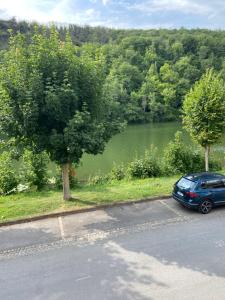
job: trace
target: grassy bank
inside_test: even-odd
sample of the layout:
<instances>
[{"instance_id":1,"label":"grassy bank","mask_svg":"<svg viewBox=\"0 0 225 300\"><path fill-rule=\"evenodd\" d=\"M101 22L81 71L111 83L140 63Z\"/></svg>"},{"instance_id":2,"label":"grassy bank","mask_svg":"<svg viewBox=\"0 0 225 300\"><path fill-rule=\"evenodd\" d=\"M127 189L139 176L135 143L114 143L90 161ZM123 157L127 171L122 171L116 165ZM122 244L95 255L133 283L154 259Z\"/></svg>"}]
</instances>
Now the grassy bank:
<instances>
[{"instance_id":1,"label":"grassy bank","mask_svg":"<svg viewBox=\"0 0 225 300\"><path fill-rule=\"evenodd\" d=\"M56 191L26 192L0 197L0 222L3 222L34 216L45 214L52 212L57 212L84 207L89 207L95 205L106 204L133 199L138 199L163 195L170 195L173 185L177 178L178 177L162 177L160 178L155 178L127 181L117 181L100 185L86 185L84 184L73 190L72 195L78 199L67 202L62 200L62 191Z\"/></svg>"}]
</instances>

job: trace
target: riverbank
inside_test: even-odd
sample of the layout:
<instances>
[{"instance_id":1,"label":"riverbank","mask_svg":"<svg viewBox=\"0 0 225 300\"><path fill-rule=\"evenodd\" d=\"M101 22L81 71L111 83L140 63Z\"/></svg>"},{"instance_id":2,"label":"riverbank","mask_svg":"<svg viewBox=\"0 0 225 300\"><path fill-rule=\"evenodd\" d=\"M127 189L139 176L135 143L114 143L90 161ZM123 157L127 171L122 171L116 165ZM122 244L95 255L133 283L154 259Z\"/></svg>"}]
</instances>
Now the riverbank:
<instances>
[{"instance_id":1,"label":"riverbank","mask_svg":"<svg viewBox=\"0 0 225 300\"><path fill-rule=\"evenodd\" d=\"M54 190L49 190L38 192L26 192L0 197L0 223L9 221L38 216L45 214L61 212L75 209L86 208L98 205L109 204L150 197L170 195L173 187L174 182L178 179L178 175L173 177L147 178L148 179L114 181L109 183L94 185L83 184L72 191L72 196L77 199L66 202L62 200L62 191Z\"/></svg>"},{"instance_id":2,"label":"riverbank","mask_svg":"<svg viewBox=\"0 0 225 300\"><path fill-rule=\"evenodd\" d=\"M115 165L119 166L122 165L127 166L130 162L134 161L136 157L143 157L146 150L150 150L152 144L157 150L155 154L157 158L161 159L164 153L165 149L171 141L174 141L175 132L182 131L182 139L185 147L193 146L193 150L198 148L196 144L194 144L188 133L183 128L181 122L162 122L158 123L149 123L128 125L123 132L114 136L106 146L104 153L95 156L86 154L83 157L80 165L77 170L77 177L81 180L86 180L90 177L93 177L97 175L105 175L109 173ZM213 157L221 162L224 167L225 163L224 155L225 147L225 134L221 139L219 144L212 146ZM52 177L56 173L52 163L50 167Z\"/></svg>"}]
</instances>

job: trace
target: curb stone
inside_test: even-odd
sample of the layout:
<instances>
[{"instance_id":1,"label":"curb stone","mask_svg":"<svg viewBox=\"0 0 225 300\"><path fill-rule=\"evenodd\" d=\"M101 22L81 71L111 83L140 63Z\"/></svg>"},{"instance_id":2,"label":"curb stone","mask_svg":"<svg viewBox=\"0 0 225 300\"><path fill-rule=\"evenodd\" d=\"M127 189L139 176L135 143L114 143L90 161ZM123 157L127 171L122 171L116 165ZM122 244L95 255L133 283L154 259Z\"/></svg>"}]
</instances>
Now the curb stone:
<instances>
[{"instance_id":1,"label":"curb stone","mask_svg":"<svg viewBox=\"0 0 225 300\"><path fill-rule=\"evenodd\" d=\"M29 223L35 221L53 218L59 217L76 214L90 212L98 210L110 208L123 206L142 203L154 201L159 200L166 200L171 198L171 196L167 196L163 195L165 196L160 196L149 198L144 198L140 199L116 202L115 203L98 205L93 206L84 208L69 210L64 211L60 212L52 213L31 217L15 220L3 222L0 222L0 227L4 227L18 224Z\"/></svg>"}]
</instances>

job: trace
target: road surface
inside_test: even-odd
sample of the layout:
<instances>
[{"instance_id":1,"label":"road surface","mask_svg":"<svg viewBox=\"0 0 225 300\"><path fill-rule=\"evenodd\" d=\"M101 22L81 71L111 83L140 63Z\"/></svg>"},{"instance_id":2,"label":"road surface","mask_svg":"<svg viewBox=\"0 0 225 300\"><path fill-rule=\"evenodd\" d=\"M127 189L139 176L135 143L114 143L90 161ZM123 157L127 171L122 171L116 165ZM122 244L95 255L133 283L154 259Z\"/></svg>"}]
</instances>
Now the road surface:
<instances>
[{"instance_id":1,"label":"road surface","mask_svg":"<svg viewBox=\"0 0 225 300\"><path fill-rule=\"evenodd\" d=\"M214 209L209 215L204 215L181 208L173 199L116 207L92 212L8 227L0 228L0 299L9 300L94 300L106 300L110 299L133 300L162 299L221 300L225 299L225 208Z\"/></svg>"}]
</instances>

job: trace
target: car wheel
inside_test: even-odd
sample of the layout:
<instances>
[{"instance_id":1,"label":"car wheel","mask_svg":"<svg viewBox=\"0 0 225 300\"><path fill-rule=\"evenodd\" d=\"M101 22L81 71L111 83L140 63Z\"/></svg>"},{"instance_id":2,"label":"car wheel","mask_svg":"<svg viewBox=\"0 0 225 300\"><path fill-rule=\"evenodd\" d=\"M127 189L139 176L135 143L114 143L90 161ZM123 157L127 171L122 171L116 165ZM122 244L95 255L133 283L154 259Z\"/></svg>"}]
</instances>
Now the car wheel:
<instances>
[{"instance_id":1,"label":"car wheel","mask_svg":"<svg viewBox=\"0 0 225 300\"><path fill-rule=\"evenodd\" d=\"M206 199L202 201L199 207L199 211L204 214L208 214L212 209L213 205L211 200L207 199Z\"/></svg>"}]
</instances>

